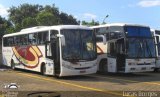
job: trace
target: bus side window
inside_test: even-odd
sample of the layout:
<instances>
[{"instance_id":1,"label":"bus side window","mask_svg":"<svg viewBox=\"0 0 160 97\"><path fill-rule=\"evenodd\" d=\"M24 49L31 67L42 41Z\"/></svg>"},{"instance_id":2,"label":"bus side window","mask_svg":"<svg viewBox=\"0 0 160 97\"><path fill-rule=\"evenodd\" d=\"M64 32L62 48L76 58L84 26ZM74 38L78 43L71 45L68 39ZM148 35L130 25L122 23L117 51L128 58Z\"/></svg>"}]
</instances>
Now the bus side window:
<instances>
[{"instance_id":1,"label":"bus side window","mask_svg":"<svg viewBox=\"0 0 160 97\"><path fill-rule=\"evenodd\" d=\"M14 39L15 45L19 45L20 43L20 37L19 36L15 36Z\"/></svg>"},{"instance_id":2,"label":"bus side window","mask_svg":"<svg viewBox=\"0 0 160 97\"><path fill-rule=\"evenodd\" d=\"M4 47L8 46L8 38L6 37L4 38L3 39L3 43Z\"/></svg>"},{"instance_id":3,"label":"bus side window","mask_svg":"<svg viewBox=\"0 0 160 97\"><path fill-rule=\"evenodd\" d=\"M48 32L47 31L45 32L39 32L38 35L38 44L45 44L46 41L49 41L48 36Z\"/></svg>"},{"instance_id":4,"label":"bus side window","mask_svg":"<svg viewBox=\"0 0 160 97\"><path fill-rule=\"evenodd\" d=\"M103 38L101 37L96 37L96 42L103 42Z\"/></svg>"},{"instance_id":5,"label":"bus side window","mask_svg":"<svg viewBox=\"0 0 160 97\"><path fill-rule=\"evenodd\" d=\"M8 44L6 45L11 46L12 46L14 41L13 38L14 37L8 37L7 41L8 39Z\"/></svg>"},{"instance_id":6,"label":"bus side window","mask_svg":"<svg viewBox=\"0 0 160 97\"><path fill-rule=\"evenodd\" d=\"M158 45L159 42L159 36L156 36L156 41Z\"/></svg>"},{"instance_id":7,"label":"bus side window","mask_svg":"<svg viewBox=\"0 0 160 97\"><path fill-rule=\"evenodd\" d=\"M20 38L21 45L27 45L28 43L28 36L26 35L21 35Z\"/></svg>"},{"instance_id":8,"label":"bus side window","mask_svg":"<svg viewBox=\"0 0 160 97\"><path fill-rule=\"evenodd\" d=\"M109 39L109 33L106 33L105 35L106 37L106 41L110 40Z\"/></svg>"},{"instance_id":9,"label":"bus side window","mask_svg":"<svg viewBox=\"0 0 160 97\"><path fill-rule=\"evenodd\" d=\"M31 33L33 34L29 34L28 40L29 44L31 44L36 45L37 43L37 34L35 33Z\"/></svg>"},{"instance_id":10,"label":"bus side window","mask_svg":"<svg viewBox=\"0 0 160 97\"><path fill-rule=\"evenodd\" d=\"M111 56L115 56L116 52L115 48L116 48L114 43L110 43L110 44L109 48L110 47L109 51L110 49L109 54Z\"/></svg>"}]
</instances>

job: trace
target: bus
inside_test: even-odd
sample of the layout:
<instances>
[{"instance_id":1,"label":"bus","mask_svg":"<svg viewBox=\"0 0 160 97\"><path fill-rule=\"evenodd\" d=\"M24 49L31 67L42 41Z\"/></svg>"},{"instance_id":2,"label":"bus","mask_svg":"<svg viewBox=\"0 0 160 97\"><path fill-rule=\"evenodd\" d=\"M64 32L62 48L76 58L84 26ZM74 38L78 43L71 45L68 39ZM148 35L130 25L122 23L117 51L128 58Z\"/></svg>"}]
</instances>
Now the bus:
<instances>
[{"instance_id":1,"label":"bus","mask_svg":"<svg viewBox=\"0 0 160 97\"><path fill-rule=\"evenodd\" d=\"M11 34L4 35L3 37L2 52L3 60L3 64L12 68L13 69L17 68L40 72L45 75L53 75L57 77L65 76L69 76L80 75L96 73L97 69L97 63L96 65L97 60L96 43L96 37L91 28L83 26L75 25L60 25L56 26L40 26L23 29L19 32Z\"/></svg>"},{"instance_id":2,"label":"bus","mask_svg":"<svg viewBox=\"0 0 160 97\"><path fill-rule=\"evenodd\" d=\"M160 30L151 29L152 34L155 40L156 52L156 66L155 71L158 71L160 68Z\"/></svg>"},{"instance_id":3,"label":"bus","mask_svg":"<svg viewBox=\"0 0 160 97\"><path fill-rule=\"evenodd\" d=\"M90 27L93 28L97 36L97 50L98 56L97 60L98 66L98 71L100 72L123 73L127 73L142 72L153 71L155 67L155 50L154 41L149 27L147 26L135 24L121 23L110 23L112 24L108 24ZM101 42L104 41L105 41L104 38L104 36L107 42L105 45Z\"/></svg>"}]
</instances>

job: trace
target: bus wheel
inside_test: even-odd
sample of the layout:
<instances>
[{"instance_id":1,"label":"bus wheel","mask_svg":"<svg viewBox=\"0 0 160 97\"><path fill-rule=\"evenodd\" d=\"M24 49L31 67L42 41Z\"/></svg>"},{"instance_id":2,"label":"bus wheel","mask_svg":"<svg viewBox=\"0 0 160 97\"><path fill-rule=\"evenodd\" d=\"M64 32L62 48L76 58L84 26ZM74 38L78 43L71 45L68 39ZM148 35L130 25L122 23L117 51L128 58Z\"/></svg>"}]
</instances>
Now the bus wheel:
<instances>
[{"instance_id":1,"label":"bus wheel","mask_svg":"<svg viewBox=\"0 0 160 97\"><path fill-rule=\"evenodd\" d=\"M62 78L60 76L60 75L55 73L55 77L58 79Z\"/></svg>"},{"instance_id":2,"label":"bus wheel","mask_svg":"<svg viewBox=\"0 0 160 97\"><path fill-rule=\"evenodd\" d=\"M104 73L108 71L107 65L107 61L108 60L105 59L101 60L101 61L99 65L99 69L100 73Z\"/></svg>"},{"instance_id":3,"label":"bus wheel","mask_svg":"<svg viewBox=\"0 0 160 97\"><path fill-rule=\"evenodd\" d=\"M15 70L15 64L13 60L11 60L11 69L14 70Z\"/></svg>"},{"instance_id":4,"label":"bus wheel","mask_svg":"<svg viewBox=\"0 0 160 97\"><path fill-rule=\"evenodd\" d=\"M44 75L46 74L46 68L45 64L42 63L41 68L41 74Z\"/></svg>"}]
</instances>

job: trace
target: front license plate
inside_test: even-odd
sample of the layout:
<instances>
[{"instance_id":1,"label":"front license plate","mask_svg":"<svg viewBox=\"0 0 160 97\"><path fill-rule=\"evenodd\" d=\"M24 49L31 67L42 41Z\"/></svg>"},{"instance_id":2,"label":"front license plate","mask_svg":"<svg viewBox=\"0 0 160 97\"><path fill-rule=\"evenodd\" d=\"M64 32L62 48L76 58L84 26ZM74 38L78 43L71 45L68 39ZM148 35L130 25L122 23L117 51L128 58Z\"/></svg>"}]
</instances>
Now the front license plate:
<instances>
[{"instance_id":1,"label":"front license plate","mask_svg":"<svg viewBox=\"0 0 160 97\"><path fill-rule=\"evenodd\" d=\"M79 72L81 73L85 73L87 71L83 70L81 71Z\"/></svg>"}]
</instances>

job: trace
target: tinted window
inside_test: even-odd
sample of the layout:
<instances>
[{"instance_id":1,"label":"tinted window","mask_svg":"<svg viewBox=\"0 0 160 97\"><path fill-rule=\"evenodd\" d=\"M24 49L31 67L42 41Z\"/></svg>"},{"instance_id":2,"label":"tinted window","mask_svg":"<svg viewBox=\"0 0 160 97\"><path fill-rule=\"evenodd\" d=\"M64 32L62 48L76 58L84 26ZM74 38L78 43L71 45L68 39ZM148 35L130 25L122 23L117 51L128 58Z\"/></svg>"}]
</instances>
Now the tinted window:
<instances>
[{"instance_id":1,"label":"tinted window","mask_svg":"<svg viewBox=\"0 0 160 97\"><path fill-rule=\"evenodd\" d=\"M96 37L96 42L103 42L103 38L101 37Z\"/></svg>"},{"instance_id":2,"label":"tinted window","mask_svg":"<svg viewBox=\"0 0 160 97\"><path fill-rule=\"evenodd\" d=\"M127 36L130 37L152 37L150 30L150 28L144 27L128 26L126 28Z\"/></svg>"},{"instance_id":3,"label":"tinted window","mask_svg":"<svg viewBox=\"0 0 160 97\"><path fill-rule=\"evenodd\" d=\"M48 36L48 32L47 31L45 32L39 32L38 35L38 44L45 44L45 42L49 40Z\"/></svg>"},{"instance_id":4,"label":"tinted window","mask_svg":"<svg viewBox=\"0 0 160 97\"><path fill-rule=\"evenodd\" d=\"M20 42L20 36L15 36L14 39L14 44L16 45L20 45L21 40Z\"/></svg>"},{"instance_id":5,"label":"tinted window","mask_svg":"<svg viewBox=\"0 0 160 97\"><path fill-rule=\"evenodd\" d=\"M7 46L12 46L14 43L14 38L12 37L8 37L7 40Z\"/></svg>"},{"instance_id":6,"label":"tinted window","mask_svg":"<svg viewBox=\"0 0 160 97\"><path fill-rule=\"evenodd\" d=\"M156 34L160 35L160 31L155 30L155 34Z\"/></svg>"},{"instance_id":7,"label":"tinted window","mask_svg":"<svg viewBox=\"0 0 160 97\"><path fill-rule=\"evenodd\" d=\"M109 45L108 54L111 56L115 56L116 54L116 50L115 43L110 43Z\"/></svg>"},{"instance_id":8,"label":"tinted window","mask_svg":"<svg viewBox=\"0 0 160 97\"><path fill-rule=\"evenodd\" d=\"M159 43L159 36L156 36L156 42Z\"/></svg>"},{"instance_id":9,"label":"tinted window","mask_svg":"<svg viewBox=\"0 0 160 97\"><path fill-rule=\"evenodd\" d=\"M3 45L6 46L8 45L8 41L7 38L3 38Z\"/></svg>"},{"instance_id":10,"label":"tinted window","mask_svg":"<svg viewBox=\"0 0 160 97\"><path fill-rule=\"evenodd\" d=\"M56 35L58 34L58 31L54 30L52 30L50 34L50 39L52 42L56 41L57 37Z\"/></svg>"},{"instance_id":11,"label":"tinted window","mask_svg":"<svg viewBox=\"0 0 160 97\"><path fill-rule=\"evenodd\" d=\"M117 39L122 37L122 35L123 37L122 32L110 32L110 39Z\"/></svg>"},{"instance_id":12,"label":"tinted window","mask_svg":"<svg viewBox=\"0 0 160 97\"><path fill-rule=\"evenodd\" d=\"M18 36L19 38L19 43L17 44L22 45L27 45L28 43L28 35L22 35Z\"/></svg>"},{"instance_id":13,"label":"tinted window","mask_svg":"<svg viewBox=\"0 0 160 97\"><path fill-rule=\"evenodd\" d=\"M29 34L28 39L29 44L33 44L33 45L37 44L37 33L31 33L33 34Z\"/></svg>"}]
</instances>

